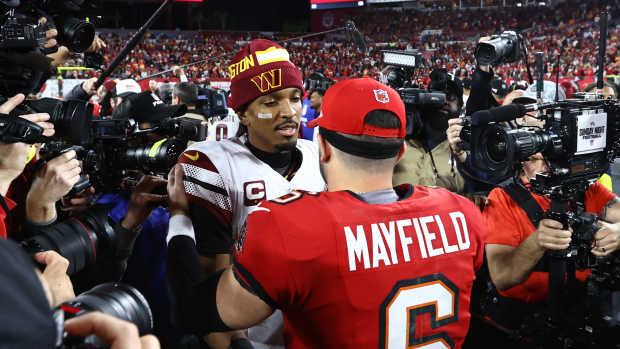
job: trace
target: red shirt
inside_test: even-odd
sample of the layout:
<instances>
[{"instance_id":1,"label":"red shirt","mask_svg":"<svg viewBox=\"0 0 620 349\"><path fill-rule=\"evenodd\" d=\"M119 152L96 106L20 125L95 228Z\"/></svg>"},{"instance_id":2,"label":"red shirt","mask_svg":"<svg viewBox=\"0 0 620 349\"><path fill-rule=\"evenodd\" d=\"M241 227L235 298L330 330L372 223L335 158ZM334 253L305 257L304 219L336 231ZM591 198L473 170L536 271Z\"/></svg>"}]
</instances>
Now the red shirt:
<instances>
[{"instance_id":1,"label":"red shirt","mask_svg":"<svg viewBox=\"0 0 620 349\"><path fill-rule=\"evenodd\" d=\"M281 198L261 203L248 217L246 234L240 234L235 246L234 275L244 287L252 289L268 304L283 311L286 348L404 348L425 343L442 341L452 348L460 348L468 331L470 296L475 273L482 263L485 228L480 211L468 200L443 189L404 185L396 188L401 194L401 200L391 204L369 204L347 191L314 193L295 191Z\"/></svg>"},{"instance_id":2,"label":"red shirt","mask_svg":"<svg viewBox=\"0 0 620 349\"><path fill-rule=\"evenodd\" d=\"M495 188L490 193L483 214L486 220L488 235L486 243L507 245L517 247L533 233L536 229L525 212L508 195L502 188ZM528 303L540 303L546 301L548 290L548 272L533 271L525 282L521 284L504 291L499 291L503 296L520 299ZM603 207L616 196L600 183L596 181L585 194L585 208L587 212L600 214ZM550 202L548 198L532 193L534 198L543 211L550 209ZM584 281L590 271L576 271L577 278Z\"/></svg>"},{"instance_id":3,"label":"red shirt","mask_svg":"<svg viewBox=\"0 0 620 349\"><path fill-rule=\"evenodd\" d=\"M7 233L8 229L6 220L9 213L9 212L5 212L5 211L2 205L0 205L0 238L2 238L6 239L7 237ZM4 200L10 212L17 204L9 198L7 197L2 197L0 200Z\"/></svg>"}]
</instances>

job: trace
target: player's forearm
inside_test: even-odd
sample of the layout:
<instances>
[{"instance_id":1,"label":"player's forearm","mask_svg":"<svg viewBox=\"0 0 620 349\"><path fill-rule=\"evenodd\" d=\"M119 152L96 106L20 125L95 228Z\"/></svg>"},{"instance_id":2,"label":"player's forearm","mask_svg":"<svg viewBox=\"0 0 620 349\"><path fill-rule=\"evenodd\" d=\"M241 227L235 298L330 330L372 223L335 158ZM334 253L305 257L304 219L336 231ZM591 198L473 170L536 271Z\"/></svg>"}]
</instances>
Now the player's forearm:
<instances>
[{"instance_id":1,"label":"player's forearm","mask_svg":"<svg viewBox=\"0 0 620 349\"><path fill-rule=\"evenodd\" d=\"M535 266L543 256L545 250L538 245L536 241L536 233L532 234L516 248L509 252L503 255L495 257L493 261L489 261L489 271L493 282L499 290L505 290L520 284L526 280Z\"/></svg>"},{"instance_id":2,"label":"player's forearm","mask_svg":"<svg viewBox=\"0 0 620 349\"><path fill-rule=\"evenodd\" d=\"M200 262L200 258L196 248L191 222L187 216L174 215L170 220L168 237L167 280L172 308L172 320L176 327L201 336L211 332L222 332L232 330L221 321L217 312L216 296L217 284L224 270L210 275L206 274Z\"/></svg>"}]
</instances>

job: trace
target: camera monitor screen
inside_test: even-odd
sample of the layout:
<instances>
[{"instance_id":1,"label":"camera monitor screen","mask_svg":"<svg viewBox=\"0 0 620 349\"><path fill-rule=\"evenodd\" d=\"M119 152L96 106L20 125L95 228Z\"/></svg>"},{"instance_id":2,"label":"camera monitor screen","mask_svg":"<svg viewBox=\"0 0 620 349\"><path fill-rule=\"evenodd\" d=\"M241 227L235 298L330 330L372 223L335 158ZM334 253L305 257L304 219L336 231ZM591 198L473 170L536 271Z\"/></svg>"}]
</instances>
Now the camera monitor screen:
<instances>
[{"instance_id":1,"label":"camera monitor screen","mask_svg":"<svg viewBox=\"0 0 620 349\"><path fill-rule=\"evenodd\" d=\"M359 7L364 6L365 1L360 0L356 1L329 0L311 0L310 2L311 10L323 10L340 8Z\"/></svg>"}]
</instances>

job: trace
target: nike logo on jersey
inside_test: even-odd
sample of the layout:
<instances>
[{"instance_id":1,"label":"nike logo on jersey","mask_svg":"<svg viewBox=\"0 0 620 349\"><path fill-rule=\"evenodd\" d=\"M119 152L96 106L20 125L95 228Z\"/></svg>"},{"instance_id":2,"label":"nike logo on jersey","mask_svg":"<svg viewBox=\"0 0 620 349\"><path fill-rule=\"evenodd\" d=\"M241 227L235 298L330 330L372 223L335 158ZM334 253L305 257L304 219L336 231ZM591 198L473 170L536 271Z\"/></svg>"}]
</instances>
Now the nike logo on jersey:
<instances>
[{"instance_id":1,"label":"nike logo on jersey","mask_svg":"<svg viewBox=\"0 0 620 349\"><path fill-rule=\"evenodd\" d=\"M197 161L199 157L199 153L197 151L195 155L193 155L193 156L187 153L184 153L182 154L188 158L193 161Z\"/></svg>"},{"instance_id":2,"label":"nike logo on jersey","mask_svg":"<svg viewBox=\"0 0 620 349\"><path fill-rule=\"evenodd\" d=\"M369 225L344 226L344 230L348 254L349 271L355 271L359 268L368 269L388 266L402 262L409 262L418 255L422 259L469 249L470 243L469 232L464 214L459 211L448 213L449 219L443 219L438 215L384 222L373 223ZM452 227L444 225L443 221L451 221Z\"/></svg>"}]
</instances>

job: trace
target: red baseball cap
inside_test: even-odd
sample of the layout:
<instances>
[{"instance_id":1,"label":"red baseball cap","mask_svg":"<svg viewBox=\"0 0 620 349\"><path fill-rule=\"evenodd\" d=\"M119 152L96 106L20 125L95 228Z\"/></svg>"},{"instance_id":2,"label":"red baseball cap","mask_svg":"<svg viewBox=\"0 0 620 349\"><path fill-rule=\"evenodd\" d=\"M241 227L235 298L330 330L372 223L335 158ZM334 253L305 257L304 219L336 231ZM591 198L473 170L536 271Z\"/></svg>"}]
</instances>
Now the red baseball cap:
<instances>
[{"instance_id":1,"label":"red baseball cap","mask_svg":"<svg viewBox=\"0 0 620 349\"><path fill-rule=\"evenodd\" d=\"M364 77L340 81L329 88L323 97L322 110L322 116L309 122L307 126L312 127L319 126L330 131L353 135L366 135L387 138L404 138L406 134L406 125L405 106L399 94L392 88L368 77ZM394 129L382 128L364 124L364 120L367 114L376 110L386 110L395 114L400 120L400 128Z\"/></svg>"},{"instance_id":2,"label":"red baseball cap","mask_svg":"<svg viewBox=\"0 0 620 349\"><path fill-rule=\"evenodd\" d=\"M340 81L329 88L323 97L322 110L322 116L308 123L309 127L320 126L319 134L333 146L346 153L370 159L384 159L396 156L399 152L406 134L406 119L405 106L397 91L371 78L365 77ZM384 128L365 124L365 118L370 112L378 110L389 111L397 116L400 122L400 128ZM358 136L365 135L383 138L392 138L401 139L400 143L378 145L376 142L366 141L343 136L342 134Z\"/></svg>"}]
</instances>

